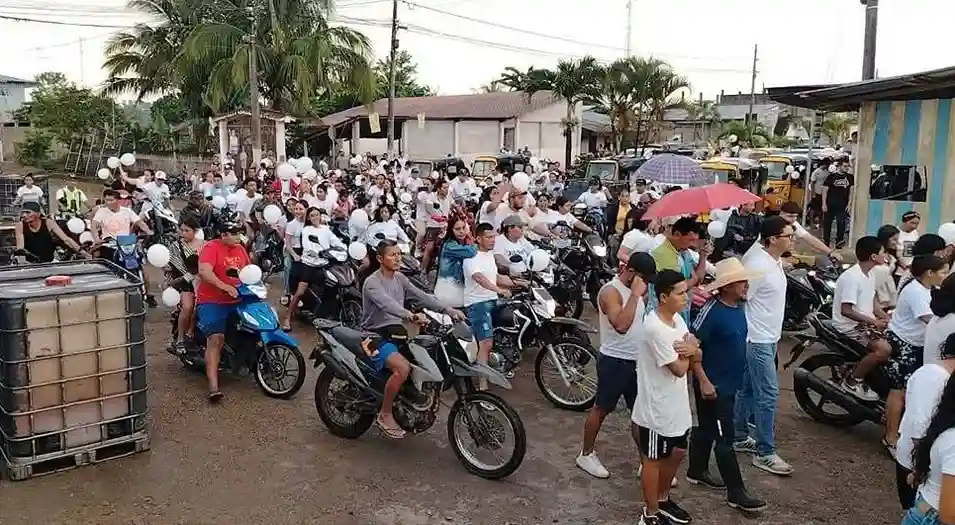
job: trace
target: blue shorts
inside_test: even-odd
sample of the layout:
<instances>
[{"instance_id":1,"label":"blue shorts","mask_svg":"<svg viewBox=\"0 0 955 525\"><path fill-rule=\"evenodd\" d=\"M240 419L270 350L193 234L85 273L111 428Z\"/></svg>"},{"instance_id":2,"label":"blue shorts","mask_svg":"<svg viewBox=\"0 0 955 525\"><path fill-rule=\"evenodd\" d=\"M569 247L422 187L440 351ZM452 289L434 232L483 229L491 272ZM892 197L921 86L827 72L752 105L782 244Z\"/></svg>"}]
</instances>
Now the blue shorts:
<instances>
[{"instance_id":1,"label":"blue shorts","mask_svg":"<svg viewBox=\"0 0 955 525\"><path fill-rule=\"evenodd\" d=\"M476 341L481 341L488 340L493 338L493 332L492 313L497 304L497 300L489 300L467 306L466 311L469 322Z\"/></svg>"},{"instance_id":2,"label":"blue shorts","mask_svg":"<svg viewBox=\"0 0 955 525\"><path fill-rule=\"evenodd\" d=\"M222 334L226 334L227 323L229 316L236 311L237 304L202 303L196 306L196 321L199 328L204 335Z\"/></svg>"},{"instance_id":3,"label":"blue shorts","mask_svg":"<svg viewBox=\"0 0 955 525\"><path fill-rule=\"evenodd\" d=\"M614 410L621 396L624 398L628 408L632 409L637 395L637 387L636 364L635 360L628 360L601 354L597 358L597 388L595 404L598 408L609 413Z\"/></svg>"},{"instance_id":4,"label":"blue shorts","mask_svg":"<svg viewBox=\"0 0 955 525\"><path fill-rule=\"evenodd\" d=\"M389 357L393 354L399 351L398 345L394 342L390 341L384 341L379 344L377 355L368 358L376 372L381 372L386 369L386 364Z\"/></svg>"}]
</instances>

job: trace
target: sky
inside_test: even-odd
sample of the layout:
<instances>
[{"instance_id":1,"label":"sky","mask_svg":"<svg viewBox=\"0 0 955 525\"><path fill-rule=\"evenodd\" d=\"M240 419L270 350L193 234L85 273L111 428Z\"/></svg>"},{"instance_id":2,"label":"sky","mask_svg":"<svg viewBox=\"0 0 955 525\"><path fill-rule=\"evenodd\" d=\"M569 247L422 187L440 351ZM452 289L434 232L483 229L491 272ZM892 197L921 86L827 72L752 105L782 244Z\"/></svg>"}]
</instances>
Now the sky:
<instances>
[{"instance_id":1,"label":"sky","mask_svg":"<svg viewBox=\"0 0 955 525\"><path fill-rule=\"evenodd\" d=\"M798 5L790 0L633 0L631 54L665 59L690 81L694 97L714 98L722 90L728 93L749 92L754 46L758 47L756 88L855 81L861 77L865 9L858 0L801 0ZM562 58L575 58L589 54L607 62L626 55L627 0L401 0L398 20L409 28L399 34L401 48L408 50L418 63L419 80L437 89L440 94L467 94L499 77L504 68L552 67ZM28 79L43 71L60 71L76 82L94 88L104 80L102 47L114 29L106 27L78 27L13 21L2 17L24 18L124 27L146 19L134 12L126 11L122 0L0 0L0 74ZM876 65L880 78L955 65L950 43L951 20L955 20L955 3L938 0L881 0ZM377 59L387 55L389 43L391 13L391 0L338 0L335 20L365 33L372 41Z\"/></svg>"}]
</instances>

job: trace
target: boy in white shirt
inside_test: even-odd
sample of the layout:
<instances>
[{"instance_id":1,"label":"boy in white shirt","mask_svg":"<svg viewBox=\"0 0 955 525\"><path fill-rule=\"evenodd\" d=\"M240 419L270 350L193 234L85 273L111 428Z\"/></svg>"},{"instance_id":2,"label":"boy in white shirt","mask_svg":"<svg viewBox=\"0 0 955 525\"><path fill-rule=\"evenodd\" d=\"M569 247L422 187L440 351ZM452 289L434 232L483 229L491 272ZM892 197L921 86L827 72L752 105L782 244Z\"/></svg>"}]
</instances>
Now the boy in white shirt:
<instances>
[{"instance_id":1,"label":"boy in white shirt","mask_svg":"<svg viewBox=\"0 0 955 525\"><path fill-rule=\"evenodd\" d=\"M682 273L671 270L663 270L657 274L653 290L658 304L656 310L648 314L644 320L641 344L637 354L637 397L633 407L631 430L642 456L641 484L645 505L639 525L663 525L670 522L682 524L689 523L691 519L688 513L670 499L671 483L686 453L688 436L692 423L686 375L692 363L700 361L702 356L698 343L690 333L681 314L686 307L687 283Z\"/></svg>"},{"instance_id":2,"label":"boy in white shirt","mask_svg":"<svg viewBox=\"0 0 955 525\"><path fill-rule=\"evenodd\" d=\"M887 361L892 353L891 347L884 337L883 333L890 318L876 301L874 282L869 273L875 266L886 264L884 245L874 236L865 236L856 241L855 252L858 263L847 270L837 279L833 298L832 321L833 327L850 338L860 342L868 349L869 353L862 358L852 373L845 377L842 387L848 392L864 401L877 401L879 396L862 383L866 375L877 366Z\"/></svg>"}]
</instances>

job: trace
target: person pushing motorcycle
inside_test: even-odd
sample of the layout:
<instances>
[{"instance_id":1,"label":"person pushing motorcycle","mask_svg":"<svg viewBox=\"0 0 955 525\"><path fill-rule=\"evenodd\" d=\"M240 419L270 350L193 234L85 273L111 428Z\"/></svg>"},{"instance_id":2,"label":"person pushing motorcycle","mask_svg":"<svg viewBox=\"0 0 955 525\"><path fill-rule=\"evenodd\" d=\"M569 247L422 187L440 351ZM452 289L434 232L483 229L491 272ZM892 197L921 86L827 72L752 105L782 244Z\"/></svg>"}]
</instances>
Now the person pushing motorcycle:
<instances>
[{"instance_id":1,"label":"person pushing motorcycle","mask_svg":"<svg viewBox=\"0 0 955 525\"><path fill-rule=\"evenodd\" d=\"M375 351L367 351L370 363L379 373L386 368L392 373L386 383L380 411L375 422L388 437L399 440L407 434L400 428L393 415L393 403L401 387L411 372L411 364L399 351L399 344L407 344L408 335L403 322L426 324L425 314L414 314L404 307L406 296L418 301L426 308L444 312L458 320L464 320L466 316L462 312L444 305L434 297L415 287L408 278L398 271L401 263L401 251L395 242L387 239L378 244L377 255L380 267L365 280L362 289L362 313L361 328L378 333L382 338Z\"/></svg>"}]
</instances>

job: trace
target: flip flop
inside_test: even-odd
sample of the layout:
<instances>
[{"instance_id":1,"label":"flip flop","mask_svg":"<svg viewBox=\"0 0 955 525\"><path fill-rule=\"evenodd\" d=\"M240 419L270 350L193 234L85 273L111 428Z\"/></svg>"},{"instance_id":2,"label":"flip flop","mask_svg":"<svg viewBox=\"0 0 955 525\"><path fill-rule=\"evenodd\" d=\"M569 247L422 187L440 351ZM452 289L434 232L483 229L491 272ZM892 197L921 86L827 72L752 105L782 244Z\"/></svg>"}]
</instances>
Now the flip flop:
<instances>
[{"instance_id":1,"label":"flip flop","mask_svg":"<svg viewBox=\"0 0 955 525\"><path fill-rule=\"evenodd\" d=\"M208 393L208 398L209 402L213 404L217 404L225 396L219 391L213 391Z\"/></svg>"},{"instance_id":2,"label":"flip flop","mask_svg":"<svg viewBox=\"0 0 955 525\"><path fill-rule=\"evenodd\" d=\"M401 439L406 437L407 433L401 429L397 429L387 428L383 423L379 415L376 419L376 426L383 432L385 436L391 439Z\"/></svg>"},{"instance_id":3,"label":"flip flop","mask_svg":"<svg viewBox=\"0 0 955 525\"><path fill-rule=\"evenodd\" d=\"M897 445L893 445L888 442L886 438L882 437L881 443L887 453L892 459L896 459L896 453Z\"/></svg>"},{"instance_id":4,"label":"flip flop","mask_svg":"<svg viewBox=\"0 0 955 525\"><path fill-rule=\"evenodd\" d=\"M290 324L287 324L280 326L280 329L286 332L290 332L291 331L291 327Z\"/></svg>"}]
</instances>

